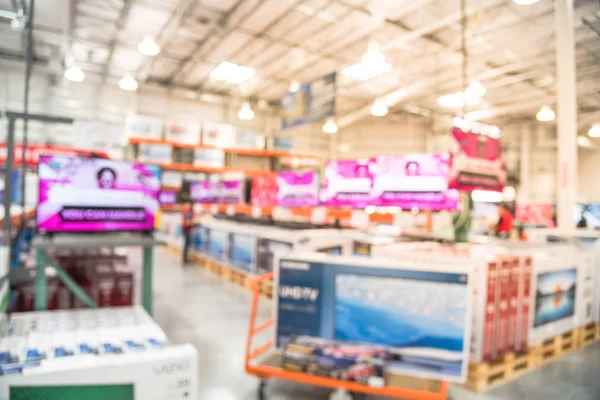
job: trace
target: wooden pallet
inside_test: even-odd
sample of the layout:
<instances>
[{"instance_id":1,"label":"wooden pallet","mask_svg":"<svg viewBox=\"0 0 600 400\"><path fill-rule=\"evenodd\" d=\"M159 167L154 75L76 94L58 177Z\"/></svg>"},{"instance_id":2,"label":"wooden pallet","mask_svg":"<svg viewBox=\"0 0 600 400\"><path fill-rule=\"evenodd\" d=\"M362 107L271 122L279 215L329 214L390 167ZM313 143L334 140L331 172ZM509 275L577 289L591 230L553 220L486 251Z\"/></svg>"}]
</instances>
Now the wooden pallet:
<instances>
[{"instance_id":1,"label":"wooden pallet","mask_svg":"<svg viewBox=\"0 0 600 400\"><path fill-rule=\"evenodd\" d=\"M245 273L241 271L235 269L221 264L221 274L224 278L245 288L250 288L251 282L255 275Z\"/></svg>"},{"instance_id":2,"label":"wooden pallet","mask_svg":"<svg viewBox=\"0 0 600 400\"><path fill-rule=\"evenodd\" d=\"M518 377L560 357L578 349L600 340L600 325L591 324L571 330L530 347L527 351L519 353L511 352L491 362L483 363L470 362L468 379L465 387L477 392L484 392Z\"/></svg>"},{"instance_id":3,"label":"wooden pallet","mask_svg":"<svg viewBox=\"0 0 600 400\"><path fill-rule=\"evenodd\" d=\"M577 349L579 344L579 328L578 328L546 340L538 345L532 347L537 350L538 354L538 365L543 365L559 357L567 354Z\"/></svg>"},{"instance_id":4,"label":"wooden pallet","mask_svg":"<svg viewBox=\"0 0 600 400\"><path fill-rule=\"evenodd\" d=\"M585 347L598 341L600 341L600 324L592 323L578 328L579 332L578 334L579 346L580 348Z\"/></svg>"},{"instance_id":5,"label":"wooden pallet","mask_svg":"<svg viewBox=\"0 0 600 400\"><path fill-rule=\"evenodd\" d=\"M477 363L471 362L469 366L468 379L465 385L468 388L476 392L481 392L489 390L494 387L513 379L535 368L539 359L537 349L532 348L523 352L511 352L502 356L491 362Z\"/></svg>"},{"instance_id":6,"label":"wooden pallet","mask_svg":"<svg viewBox=\"0 0 600 400\"><path fill-rule=\"evenodd\" d=\"M273 282L271 281L264 281L266 282L261 282L259 285L259 290L260 294L270 299L272 299L273 295Z\"/></svg>"}]
</instances>

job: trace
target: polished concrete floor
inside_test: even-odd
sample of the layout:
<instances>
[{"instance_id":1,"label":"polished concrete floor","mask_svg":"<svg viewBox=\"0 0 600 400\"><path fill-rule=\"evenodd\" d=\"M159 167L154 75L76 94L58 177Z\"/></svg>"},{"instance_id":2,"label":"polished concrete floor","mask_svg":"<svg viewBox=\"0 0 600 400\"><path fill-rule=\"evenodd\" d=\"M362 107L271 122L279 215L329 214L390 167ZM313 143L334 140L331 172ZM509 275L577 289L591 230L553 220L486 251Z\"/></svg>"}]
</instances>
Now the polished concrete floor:
<instances>
[{"instance_id":1,"label":"polished concrete floor","mask_svg":"<svg viewBox=\"0 0 600 400\"><path fill-rule=\"evenodd\" d=\"M193 266L181 267L178 257L165 250L156 251L154 262L154 317L174 343L192 343L199 351L200 389L199 400L243 400L256 399L257 378L244 374L243 363L250 309L251 295L247 290L228 282L204 270ZM459 387L451 387L451 399L459 400L600 400L600 343L564 357L514 381L503 385L485 394L475 394ZM328 398L329 391L285 382L274 381L268 383L266 394L267 400L319 400ZM264 300L258 318L270 318L270 305Z\"/></svg>"}]
</instances>

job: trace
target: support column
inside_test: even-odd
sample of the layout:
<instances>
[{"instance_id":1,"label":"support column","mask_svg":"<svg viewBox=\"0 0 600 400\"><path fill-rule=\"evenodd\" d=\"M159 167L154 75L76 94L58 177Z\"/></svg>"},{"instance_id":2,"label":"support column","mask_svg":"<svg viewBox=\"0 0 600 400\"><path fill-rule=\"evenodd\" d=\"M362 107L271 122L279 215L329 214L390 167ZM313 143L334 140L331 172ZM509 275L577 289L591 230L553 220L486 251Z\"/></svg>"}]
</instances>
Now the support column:
<instances>
[{"instance_id":1,"label":"support column","mask_svg":"<svg viewBox=\"0 0 600 400\"><path fill-rule=\"evenodd\" d=\"M529 192L530 194L530 181L531 171L530 167L531 163L530 160L532 128L531 125L526 125L522 127L520 134L520 155L519 159L520 169L520 175L519 179L520 183L518 194L518 201L522 203L527 203L530 199Z\"/></svg>"},{"instance_id":2,"label":"support column","mask_svg":"<svg viewBox=\"0 0 600 400\"><path fill-rule=\"evenodd\" d=\"M558 155L557 175L558 179L557 186L557 221L559 230L564 233L568 233L574 230L573 211L576 201L577 179L577 146L576 142L577 130L576 74L574 31L574 11L573 0L555 0L556 59L557 71L557 149Z\"/></svg>"}]
</instances>

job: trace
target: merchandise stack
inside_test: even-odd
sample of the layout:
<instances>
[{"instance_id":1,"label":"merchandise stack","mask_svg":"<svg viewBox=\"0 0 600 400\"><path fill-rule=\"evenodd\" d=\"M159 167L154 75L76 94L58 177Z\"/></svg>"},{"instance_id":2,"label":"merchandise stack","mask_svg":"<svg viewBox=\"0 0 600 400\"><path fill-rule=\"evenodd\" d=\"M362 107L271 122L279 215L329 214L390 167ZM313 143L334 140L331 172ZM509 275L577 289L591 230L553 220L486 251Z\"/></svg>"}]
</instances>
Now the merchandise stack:
<instances>
[{"instance_id":1,"label":"merchandise stack","mask_svg":"<svg viewBox=\"0 0 600 400\"><path fill-rule=\"evenodd\" d=\"M48 385L61 390L61 397L81 398L95 390L109 398L164 399L192 399L197 390L197 373L196 350L190 345L170 346L164 332L141 307L125 307L90 310L73 310L23 313L14 313L0 321L0 398L10 398L19 394L32 393L39 395L48 389Z\"/></svg>"}]
</instances>

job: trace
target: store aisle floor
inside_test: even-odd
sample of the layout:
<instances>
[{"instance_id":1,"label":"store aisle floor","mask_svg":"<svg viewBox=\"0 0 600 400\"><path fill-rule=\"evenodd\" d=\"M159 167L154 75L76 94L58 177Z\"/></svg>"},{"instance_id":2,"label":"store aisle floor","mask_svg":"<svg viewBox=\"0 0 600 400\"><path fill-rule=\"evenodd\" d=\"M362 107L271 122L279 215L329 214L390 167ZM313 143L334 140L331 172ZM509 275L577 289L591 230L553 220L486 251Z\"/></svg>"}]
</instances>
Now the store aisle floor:
<instances>
[{"instance_id":1,"label":"store aisle floor","mask_svg":"<svg viewBox=\"0 0 600 400\"><path fill-rule=\"evenodd\" d=\"M192 343L199 351L199 372L200 400L245 400L256 399L257 378L246 375L243 369L243 361L250 309L251 295L247 290L228 282L202 269L191 266L182 269L179 263L179 257L165 250L157 250L154 259L154 317L174 343ZM600 343L569 355L521 378L483 395L476 395L459 387L452 387L451 394L453 400L561 400L565 399L588 400L600 400L600 382L598 371L600 367ZM329 391L286 382L272 381L267 385L267 400L319 400L328 398ZM264 301L258 317L265 319L270 318L270 305Z\"/></svg>"}]
</instances>

